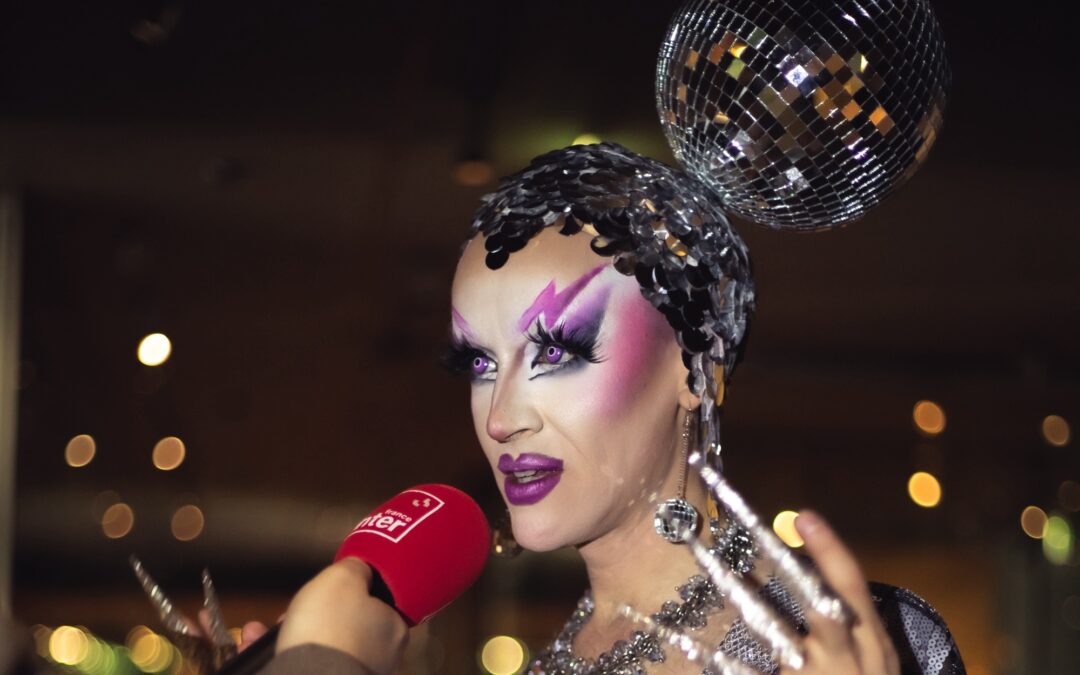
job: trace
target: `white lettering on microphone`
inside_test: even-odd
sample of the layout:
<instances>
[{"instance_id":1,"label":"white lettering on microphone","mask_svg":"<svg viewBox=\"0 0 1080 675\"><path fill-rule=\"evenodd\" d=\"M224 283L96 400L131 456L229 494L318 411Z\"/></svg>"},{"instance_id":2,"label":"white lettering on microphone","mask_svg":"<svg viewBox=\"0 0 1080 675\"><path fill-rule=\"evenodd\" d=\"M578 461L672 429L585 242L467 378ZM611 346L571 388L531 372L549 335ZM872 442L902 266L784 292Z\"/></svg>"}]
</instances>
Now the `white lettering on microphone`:
<instances>
[{"instance_id":1,"label":"white lettering on microphone","mask_svg":"<svg viewBox=\"0 0 1080 675\"><path fill-rule=\"evenodd\" d=\"M389 506L362 519L356 526L350 535L365 533L378 535L397 543L420 522L443 506L443 501L434 495L418 490L407 490L396 497Z\"/></svg>"}]
</instances>

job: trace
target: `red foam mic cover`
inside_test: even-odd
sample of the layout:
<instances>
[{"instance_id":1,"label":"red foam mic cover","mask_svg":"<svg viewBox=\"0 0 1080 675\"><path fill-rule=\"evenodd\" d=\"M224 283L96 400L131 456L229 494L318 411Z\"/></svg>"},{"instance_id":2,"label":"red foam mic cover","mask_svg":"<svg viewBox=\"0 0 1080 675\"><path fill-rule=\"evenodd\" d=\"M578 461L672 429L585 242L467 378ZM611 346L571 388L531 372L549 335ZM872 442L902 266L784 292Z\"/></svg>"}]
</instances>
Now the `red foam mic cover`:
<instances>
[{"instance_id":1,"label":"red foam mic cover","mask_svg":"<svg viewBox=\"0 0 1080 675\"><path fill-rule=\"evenodd\" d=\"M486 519L474 500L456 488L439 484L428 484L407 489L383 504L361 521L345 539L335 558L354 557L361 559L377 571L393 597L395 607L410 626L421 623L451 602L477 579L488 557L490 533Z\"/></svg>"}]
</instances>

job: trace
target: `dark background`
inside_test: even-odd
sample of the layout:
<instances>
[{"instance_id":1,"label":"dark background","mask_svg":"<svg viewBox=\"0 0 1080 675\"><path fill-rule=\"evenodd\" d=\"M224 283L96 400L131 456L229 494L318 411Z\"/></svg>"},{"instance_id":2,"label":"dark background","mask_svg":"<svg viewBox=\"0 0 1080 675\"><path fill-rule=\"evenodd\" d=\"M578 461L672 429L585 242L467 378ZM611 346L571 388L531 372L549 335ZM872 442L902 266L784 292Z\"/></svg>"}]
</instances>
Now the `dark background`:
<instances>
[{"instance_id":1,"label":"dark background","mask_svg":"<svg viewBox=\"0 0 1080 675\"><path fill-rule=\"evenodd\" d=\"M496 511L496 492L471 430L465 389L436 366L447 328L449 280L477 198L495 183L464 187L453 174L461 159L483 159L500 176L586 132L671 162L654 110L652 82L656 51L676 3L577 2L511 3L483 0L469 3L35 2L0 8L0 184L22 201L24 241L18 443L15 615L26 623L79 624L118 642L132 625L153 620L125 566L132 550L187 604L203 564L214 572L230 620L275 619L292 589L326 562L351 519L403 487L427 480L460 484ZM974 674L1068 671L1078 663L1080 584L1076 562L1054 567L1019 527L1020 511L1029 504L1078 520L1057 501L1061 482L1080 479L1076 442L1053 448L1039 436L1044 415L1080 421L1080 268L1077 264L1075 37L1053 4L1009 8L937 2L955 77L944 131L927 164L905 188L858 224L830 234L793 236L738 223L755 259L760 305L746 358L728 393L725 434L728 475L764 514L812 505L830 518L861 556L869 576L911 587L944 611ZM492 564L479 587L415 641L412 672L475 672L474 651L488 635L507 631L541 647L566 617L583 584L572 556L528 556ZM116 491L137 515L131 535L109 541L95 518L95 495ZM945 488L940 507L921 509L907 497L906 479L914 470L932 470ZM203 508L207 527L192 543L172 539L168 517L186 502ZM923 398L941 403L949 420L943 435L925 439L912 425L912 406ZM134 351L142 335L160 331L172 338L174 355L158 369L139 365ZM185 440L188 460L172 473L153 469L150 448L168 434ZM77 433L93 435L99 452L89 467L65 465L64 444Z\"/></svg>"}]
</instances>

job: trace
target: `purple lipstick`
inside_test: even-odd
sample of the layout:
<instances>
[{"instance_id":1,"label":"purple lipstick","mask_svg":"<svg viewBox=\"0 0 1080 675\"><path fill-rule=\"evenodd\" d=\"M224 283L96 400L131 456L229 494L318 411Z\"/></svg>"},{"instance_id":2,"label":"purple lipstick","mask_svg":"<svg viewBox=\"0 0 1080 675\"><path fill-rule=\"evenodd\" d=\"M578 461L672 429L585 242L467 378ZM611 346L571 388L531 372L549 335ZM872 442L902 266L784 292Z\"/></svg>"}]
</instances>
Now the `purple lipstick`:
<instances>
[{"instance_id":1,"label":"purple lipstick","mask_svg":"<svg viewBox=\"0 0 1080 675\"><path fill-rule=\"evenodd\" d=\"M530 505L538 502L550 493L559 482L563 468L563 461L540 454L532 453L522 453L516 460L509 454L500 455L498 469L505 474L504 487L507 500L514 505Z\"/></svg>"}]
</instances>

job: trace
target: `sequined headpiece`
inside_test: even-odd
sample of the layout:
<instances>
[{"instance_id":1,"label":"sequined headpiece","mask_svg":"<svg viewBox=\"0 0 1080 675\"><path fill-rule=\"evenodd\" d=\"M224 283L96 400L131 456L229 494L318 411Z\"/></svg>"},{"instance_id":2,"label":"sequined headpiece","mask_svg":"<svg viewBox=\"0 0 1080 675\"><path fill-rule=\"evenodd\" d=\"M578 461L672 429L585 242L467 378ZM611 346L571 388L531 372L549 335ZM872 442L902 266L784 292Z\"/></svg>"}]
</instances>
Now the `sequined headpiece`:
<instances>
[{"instance_id":1,"label":"sequined headpiece","mask_svg":"<svg viewBox=\"0 0 1080 675\"><path fill-rule=\"evenodd\" d=\"M665 134L685 173L611 143L565 148L538 157L525 169L503 180L498 190L484 197L471 229L485 236L487 266L496 270L545 226L559 225L563 234L589 233L595 253L612 256L617 270L637 278L643 293L674 328L688 368L691 390L702 399L700 447L708 453L719 452L719 418L714 412L743 349L755 297L748 251L724 214L728 210L766 226L803 231L829 229L857 219L906 180L922 165L941 127L949 72L940 30L927 0L795 0L771 4L745 0L689 0L674 16L661 49L657 68L656 101Z\"/></svg>"}]
</instances>

